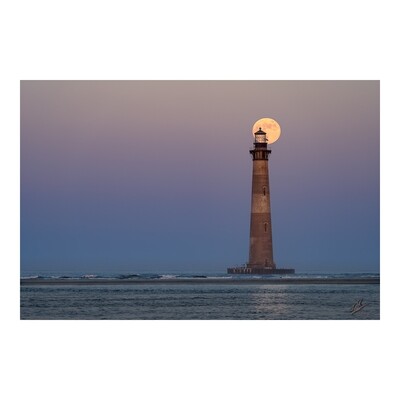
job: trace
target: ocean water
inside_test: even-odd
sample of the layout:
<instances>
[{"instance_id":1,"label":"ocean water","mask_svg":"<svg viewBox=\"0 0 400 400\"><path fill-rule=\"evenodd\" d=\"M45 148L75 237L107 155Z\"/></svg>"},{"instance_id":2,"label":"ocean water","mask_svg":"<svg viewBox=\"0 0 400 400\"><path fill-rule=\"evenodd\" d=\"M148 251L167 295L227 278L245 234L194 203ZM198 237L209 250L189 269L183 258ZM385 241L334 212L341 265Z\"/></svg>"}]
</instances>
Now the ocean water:
<instances>
[{"instance_id":1,"label":"ocean water","mask_svg":"<svg viewBox=\"0 0 400 400\"><path fill-rule=\"evenodd\" d=\"M153 320L215 320L260 320L361 320L375 320L380 318L380 284L330 284L329 280L323 284L290 284L292 277L246 276L246 279L284 279L279 285L259 284L255 283L227 284L223 282L210 284L204 283L204 279L211 278L208 274L188 275L129 274L106 277L120 281L116 285L111 284L105 285L101 284L91 285L84 284L76 285L73 281L99 279L99 275L64 276L62 285L52 285L40 284L40 277L28 276L20 278L38 280L35 285L21 285L20 319L64 319ZM379 274L331 275L303 275L295 274L296 278L302 277L328 279L332 277L379 277ZM178 279L192 278L190 282L159 284L152 284L150 279ZM355 314L351 314L352 305L361 297L366 306ZM242 280L243 276L228 276L224 274L214 275L213 278ZM139 284L124 283L120 280L141 279L146 277L146 282ZM193 278L202 279L203 283L193 283Z\"/></svg>"}]
</instances>

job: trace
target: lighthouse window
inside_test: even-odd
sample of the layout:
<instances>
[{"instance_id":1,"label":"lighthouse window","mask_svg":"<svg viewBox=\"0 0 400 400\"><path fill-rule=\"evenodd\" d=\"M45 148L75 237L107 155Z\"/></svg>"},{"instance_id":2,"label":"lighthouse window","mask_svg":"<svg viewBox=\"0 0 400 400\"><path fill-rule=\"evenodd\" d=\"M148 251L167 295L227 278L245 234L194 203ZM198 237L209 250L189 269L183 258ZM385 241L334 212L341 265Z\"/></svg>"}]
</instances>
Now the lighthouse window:
<instances>
[{"instance_id":1,"label":"lighthouse window","mask_svg":"<svg viewBox=\"0 0 400 400\"><path fill-rule=\"evenodd\" d=\"M266 188L264 185L263 190L263 194L265 197L266 193Z\"/></svg>"},{"instance_id":2,"label":"lighthouse window","mask_svg":"<svg viewBox=\"0 0 400 400\"><path fill-rule=\"evenodd\" d=\"M264 232L267 232L267 223L264 223Z\"/></svg>"}]
</instances>

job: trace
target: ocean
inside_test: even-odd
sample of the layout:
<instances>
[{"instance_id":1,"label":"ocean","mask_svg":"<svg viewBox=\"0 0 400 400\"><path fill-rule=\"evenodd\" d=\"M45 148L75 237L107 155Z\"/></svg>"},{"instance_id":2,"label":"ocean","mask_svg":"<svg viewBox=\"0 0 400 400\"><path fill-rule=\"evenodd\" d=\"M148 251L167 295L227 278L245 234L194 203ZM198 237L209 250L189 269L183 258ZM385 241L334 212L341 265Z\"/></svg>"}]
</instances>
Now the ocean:
<instances>
[{"instance_id":1,"label":"ocean","mask_svg":"<svg viewBox=\"0 0 400 400\"><path fill-rule=\"evenodd\" d=\"M20 318L24 320L34 319L45 320L216 320L376 320L380 318L380 283L369 283L370 279L379 279L379 274L299 274L283 276L261 276L214 274L128 274L119 275L62 275L58 276L34 275L21 276L20 299ZM353 305L361 298L365 307L355 313L351 312Z\"/></svg>"}]
</instances>

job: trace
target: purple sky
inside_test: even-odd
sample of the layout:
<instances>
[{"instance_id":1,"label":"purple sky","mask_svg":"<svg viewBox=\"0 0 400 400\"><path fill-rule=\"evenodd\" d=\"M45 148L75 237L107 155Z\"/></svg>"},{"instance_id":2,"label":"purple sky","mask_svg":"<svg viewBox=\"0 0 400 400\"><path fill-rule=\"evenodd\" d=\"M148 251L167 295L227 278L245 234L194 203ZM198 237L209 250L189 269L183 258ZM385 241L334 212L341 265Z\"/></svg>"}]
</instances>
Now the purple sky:
<instances>
[{"instance_id":1,"label":"purple sky","mask_svg":"<svg viewBox=\"0 0 400 400\"><path fill-rule=\"evenodd\" d=\"M252 162L248 152L252 142L251 128L258 118L269 117L278 120L282 130L281 138L271 146L270 175L274 258L278 267L293 267L299 272L338 272L379 271L379 81L21 81L21 271L134 272L179 271L207 271L224 272L226 267L246 262L248 257L251 175Z\"/></svg>"}]
</instances>

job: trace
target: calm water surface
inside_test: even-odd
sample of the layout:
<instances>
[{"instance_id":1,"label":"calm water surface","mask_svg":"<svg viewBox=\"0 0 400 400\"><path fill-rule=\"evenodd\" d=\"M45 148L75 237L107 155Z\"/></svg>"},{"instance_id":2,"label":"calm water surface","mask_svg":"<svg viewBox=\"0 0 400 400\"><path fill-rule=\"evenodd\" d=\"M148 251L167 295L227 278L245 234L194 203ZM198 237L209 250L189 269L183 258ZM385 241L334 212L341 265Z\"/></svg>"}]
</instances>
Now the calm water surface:
<instances>
[{"instance_id":1,"label":"calm water surface","mask_svg":"<svg viewBox=\"0 0 400 400\"><path fill-rule=\"evenodd\" d=\"M48 286L44 285L32 286L21 286L21 319L138 319L142 320L153 319L200 319L204 320L217 319L282 319L286 320L321 319L380 319L379 294L379 284L326 284L314 285L310 284L294 285L289 283L280 285L224 285L216 284L116 285L76 286L72 285ZM352 305L362 297L367 307L352 316L350 312Z\"/></svg>"}]
</instances>

